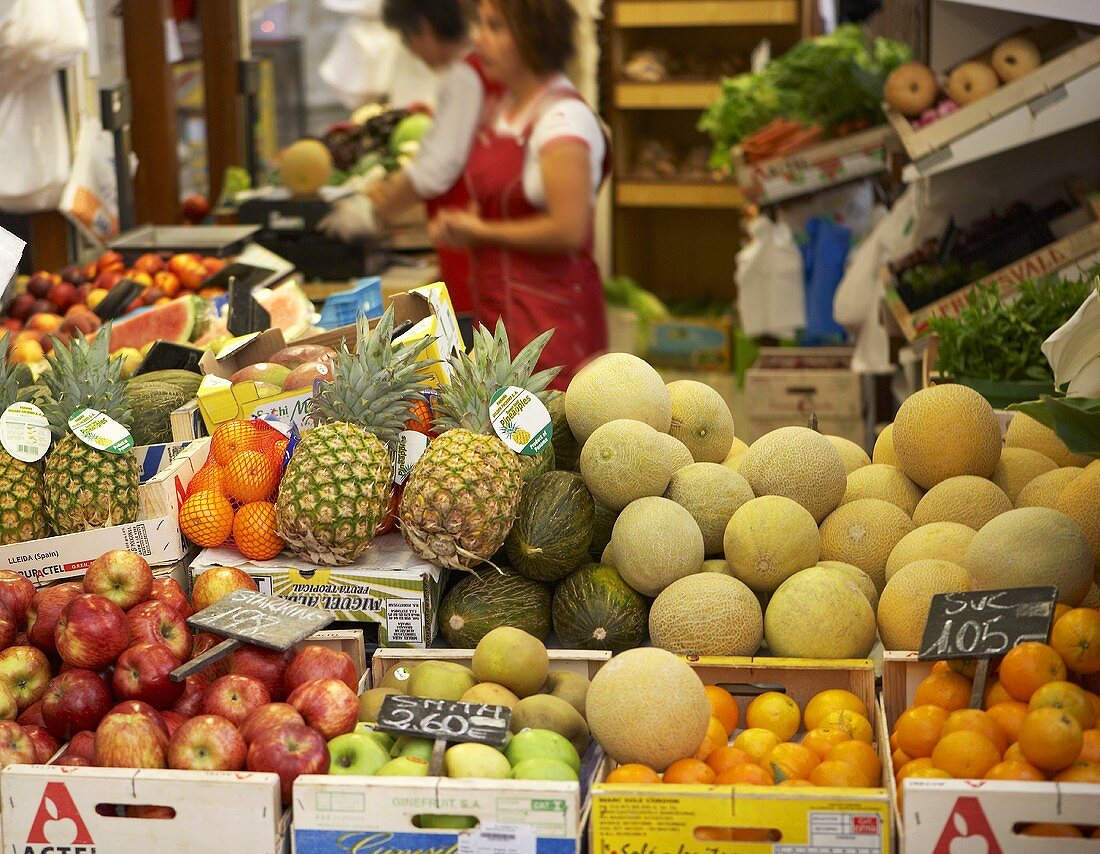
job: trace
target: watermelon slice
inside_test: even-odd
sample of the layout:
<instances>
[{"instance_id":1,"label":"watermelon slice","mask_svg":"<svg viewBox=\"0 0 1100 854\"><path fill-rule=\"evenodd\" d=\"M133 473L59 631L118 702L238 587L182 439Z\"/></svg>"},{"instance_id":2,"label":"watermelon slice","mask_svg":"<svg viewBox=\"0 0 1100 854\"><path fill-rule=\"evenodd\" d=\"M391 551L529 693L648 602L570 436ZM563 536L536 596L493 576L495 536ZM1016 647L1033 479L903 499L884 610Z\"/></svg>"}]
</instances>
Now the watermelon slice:
<instances>
[{"instance_id":1,"label":"watermelon slice","mask_svg":"<svg viewBox=\"0 0 1100 854\"><path fill-rule=\"evenodd\" d=\"M313 325L317 317L313 304L295 280L291 280L272 288L259 288L253 291L253 296L270 315L270 327L282 329L286 341L292 341L304 335Z\"/></svg>"},{"instance_id":2,"label":"watermelon slice","mask_svg":"<svg viewBox=\"0 0 1100 854\"><path fill-rule=\"evenodd\" d=\"M110 351L114 352L125 347L129 347L140 350L145 346L159 340L180 343L189 343L195 324L195 301L190 297L181 297L169 303L151 308L139 314L116 322L112 327L110 339Z\"/></svg>"}]
</instances>

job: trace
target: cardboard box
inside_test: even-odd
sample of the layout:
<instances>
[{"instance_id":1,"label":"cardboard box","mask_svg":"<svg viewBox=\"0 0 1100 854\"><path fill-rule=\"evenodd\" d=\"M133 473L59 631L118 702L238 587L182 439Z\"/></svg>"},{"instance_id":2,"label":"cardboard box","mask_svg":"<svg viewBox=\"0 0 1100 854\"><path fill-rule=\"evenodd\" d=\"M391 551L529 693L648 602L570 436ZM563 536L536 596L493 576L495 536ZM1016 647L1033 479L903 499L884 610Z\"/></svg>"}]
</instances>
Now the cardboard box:
<instances>
[{"instance_id":1,"label":"cardboard box","mask_svg":"<svg viewBox=\"0 0 1100 854\"><path fill-rule=\"evenodd\" d=\"M196 398L172 412L170 420L172 432L173 442L185 442L208 435Z\"/></svg>"},{"instance_id":2,"label":"cardboard box","mask_svg":"<svg viewBox=\"0 0 1100 854\"><path fill-rule=\"evenodd\" d=\"M151 480L155 475L168 468L176 459L190 444L189 440L168 443L134 447L133 452L138 459L141 483Z\"/></svg>"},{"instance_id":3,"label":"cardboard box","mask_svg":"<svg viewBox=\"0 0 1100 854\"><path fill-rule=\"evenodd\" d=\"M648 350L646 357L654 366L678 368L690 370L729 371L732 367L732 353L733 317L681 317L650 321L649 326Z\"/></svg>"},{"instance_id":4,"label":"cardboard box","mask_svg":"<svg viewBox=\"0 0 1100 854\"><path fill-rule=\"evenodd\" d=\"M377 624L379 643L388 646L417 649L429 647L437 629L437 611L447 571L414 556L399 533L392 533L377 538L358 563L340 567L324 567L297 560L285 554L268 561L250 561L233 548L204 549L191 565L191 580L206 569L217 566L237 566L256 579L260 589L264 592L332 612L338 621Z\"/></svg>"}]
</instances>

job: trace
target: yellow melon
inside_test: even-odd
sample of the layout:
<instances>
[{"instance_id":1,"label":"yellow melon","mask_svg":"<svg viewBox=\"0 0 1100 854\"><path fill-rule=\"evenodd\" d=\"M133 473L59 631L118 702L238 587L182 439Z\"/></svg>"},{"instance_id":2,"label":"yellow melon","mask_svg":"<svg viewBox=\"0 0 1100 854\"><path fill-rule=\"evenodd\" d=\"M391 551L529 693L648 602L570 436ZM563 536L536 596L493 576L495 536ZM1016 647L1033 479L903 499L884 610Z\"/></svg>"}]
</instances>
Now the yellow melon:
<instances>
[{"instance_id":1,"label":"yellow melon","mask_svg":"<svg viewBox=\"0 0 1100 854\"><path fill-rule=\"evenodd\" d=\"M1037 476L1057 469L1057 464L1039 452L1023 448L1005 447L998 462L990 476L990 480L999 486L1014 504L1023 488Z\"/></svg>"},{"instance_id":2,"label":"yellow melon","mask_svg":"<svg viewBox=\"0 0 1100 854\"><path fill-rule=\"evenodd\" d=\"M1081 475L1066 486L1059 497L1057 509L1066 514L1080 526L1088 540L1092 551L1097 571L1100 574L1100 466L1090 465Z\"/></svg>"},{"instance_id":3,"label":"yellow melon","mask_svg":"<svg viewBox=\"0 0 1100 854\"><path fill-rule=\"evenodd\" d=\"M1012 502L1002 489L985 478L968 475L961 475L944 480L929 490L918 504L912 519L919 526L941 521L956 522L978 530L993 518L1012 509Z\"/></svg>"},{"instance_id":4,"label":"yellow melon","mask_svg":"<svg viewBox=\"0 0 1100 854\"><path fill-rule=\"evenodd\" d=\"M771 431L754 442L743 456L738 471L746 478L756 496L777 495L788 497L805 507L818 524L841 503L846 486L846 471L839 453L825 437L813 430L802 427L785 427Z\"/></svg>"},{"instance_id":5,"label":"yellow melon","mask_svg":"<svg viewBox=\"0 0 1100 854\"><path fill-rule=\"evenodd\" d=\"M582 446L599 426L613 420L630 419L645 422L660 432L667 433L671 423L671 400L668 390L659 374L648 363L634 355L623 353L607 353L591 361L575 374L567 389L565 397L565 411L570 430Z\"/></svg>"},{"instance_id":6,"label":"yellow melon","mask_svg":"<svg viewBox=\"0 0 1100 854\"><path fill-rule=\"evenodd\" d=\"M662 495L667 487L676 464L668 451L667 437L644 422L622 419L608 422L599 426L581 449L580 470L586 486L598 503L613 510L620 510L638 498Z\"/></svg>"},{"instance_id":7,"label":"yellow melon","mask_svg":"<svg viewBox=\"0 0 1100 854\"><path fill-rule=\"evenodd\" d=\"M820 567L812 567L796 573L786 580L771 596L764 616L764 631L769 651L775 656L816 659L864 658L871 652L876 636L875 617L870 605L859 587L834 570Z\"/></svg>"},{"instance_id":8,"label":"yellow melon","mask_svg":"<svg viewBox=\"0 0 1100 854\"><path fill-rule=\"evenodd\" d=\"M1058 501L1064 488L1086 470L1082 467L1074 466L1068 466L1055 469L1037 476L1022 488L1015 501L1017 507L1039 506L1057 509Z\"/></svg>"},{"instance_id":9,"label":"yellow melon","mask_svg":"<svg viewBox=\"0 0 1100 854\"><path fill-rule=\"evenodd\" d=\"M794 500L781 496L763 496L747 502L735 511L728 524L724 536L724 555L735 576L756 592L771 592L797 571L815 565L820 555L821 542L818 528L809 512Z\"/></svg>"},{"instance_id":10,"label":"yellow melon","mask_svg":"<svg viewBox=\"0 0 1100 854\"><path fill-rule=\"evenodd\" d=\"M693 464L695 461L690 451L681 441L670 435L658 432L658 440L662 447L662 462L674 473L686 466Z\"/></svg>"},{"instance_id":11,"label":"yellow melon","mask_svg":"<svg viewBox=\"0 0 1100 854\"><path fill-rule=\"evenodd\" d=\"M680 655L721 655L752 656L758 651L763 634L762 611L754 593L742 582L728 575L701 572L681 579L666 587L653 602L649 616L650 637L654 645Z\"/></svg>"},{"instance_id":12,"label":"yellow melon","mask_svg":"<svg viewBox=\"0 0 1100 854\"><path fill-rule=\"evenodd\" d=\"M870 576L861 569L851 564L832 560L819 560L817 564L818 567L832 570L838 572L857 586L867 599L873 610L877 607L879 592Z\"/></svg>"},{"instance_id":13,"label":"yellow melon","mask_svg":"<svg viewBox=\"0 0 1100 854\"><path fill-rule=\"evenodd\" d=\"M719 559L718 558L704 560L699 571L702 573L718 573L726 575L733 576L733 572L727 561L723 558Z\"/></svg>"},{"instance_id":14,"label":"yellow melon","mask_svg":"<svg viewBox=\"0 0 1100 854\"><path fill-rule=\"evenodd\" d=\"M1022 412L1017 412L1009 423L1005 438L1005 443L1007 447L1025 448L1036 451L1051 459L1061 467L1075 466L1083 467L1089 464L1091 458L1070 452L1063 442L1052 429Z\"/></svg>"},{"instance_id":15,"label":"yellow melon","mask_svg":"<svg viewBox=\"0 0 1100 854\"><path fill-rule=\"evenodd\" d=\"M837 449L845 466L846 474L850 475L854 470L871 464L870 458L864 449L859 445L844 437L826 434L825 438Z\"/></svg>"},{"instance_id":16,"label":"yellow melon","mask_svg":"<svg viewBox=\"0 0 1100 854\"><path fill-rule=\"evenodd\" d=\"M634 501L620 513L614 524L610 546L613 564L627 584L644 595L653 597L674 581L699 571L704 558L703 537L698 525L687 510L670 500L660 497L646 497Z\"/></svg>"},{"instance_id":17,"label":"yellow melon","mask_svg":"<svg viewBox=\"0 0 1100 854\"><path fill-rule=\"evenodd\" d=\"M925 559L937 559L950 562L960 566L965 566L966 552L977 531L967 526L954 522L932 522L916 528L901 539L893 549L887 561L885 575L887 581L902 568L910 563Z\"/></svg>"},{"instance_id":18,"label":"yellow melon","mask_svg":"<svg viewBox=\"0 0 1100 854\"><path fill-rule=\"evenodd\" d=\"M671 403L671 424L669 433L687 446L696 462L720 463L729 455L734 435L734 420L728 405L719 392L704 383L691 380L679 380L667 384Z\"/></svg>"},{"instance_id":19,"label":"yellow melon","mask_svg":"<svg viewBox=\"0 0 1100 854\"><path fill-rule=\"evenodd\" d=\"M913 482L897 466L875 463L858 469L847 476L846 489L842 504L864 498L875 498L890 502L911 516L924 493L922 489Z\"/></svg>"},{"instance_id":20,"label":"yellow melon","mask_svg":"<svg viewBox=\"0 0 1100 854\"><path fill-rule=\"evenodd\" d=\"M333 170L333 160L328 148L318 139L300 139L289 146L281 154L279 165L279 173L282 184L294 195L310 195L315 193L328 182Z\"/></svg>"},{"instance_id":21,"label":"yellow melon","mask_svg":"<svg viewBox=\"0 0 1100 854\"><path fill-rule=\"evenodd\" d=\"M972 389L958 384L943 384L920 390L908 398L902 405L894 422L893 442L900 468L919 486L928 489L949 478L961 475L973 475L984 478L991 474L1000 456L1002 444L998 419L988 401Z\"/></svg>"},{"instance_id":22,"label":"yellow melon","mask_svg":"<svg viewBox=\"0 0 1100 854\"><path fill-rule=\"evenodd\" d=\"M722 464L736 471L739 468L740 462L744 454L748 449L748 445L743 441L735 436L732 443L730 450L726 458L722 462Z\"/></svg>"},{"instance_id":23,"label":"yellow melon","mask_svg":"<svg viewBox=\"0 0 1100 854\"><path fill-rule=\"evenodd\" d=\"M881 594L877 611L878 630L884 647L891 650L918 650L925 626L932 597L937 594L970 590L971 583L966 570L957 564L937 559L923 559L908 564L891 577Z\"/></svg>"},{"instance_id":24,"label":"yellow melon","mask_svg":"<svg viewBox=\"0 0 1100 854\"><path fill-rule=\"evenodd\" d=\"M740 506L755 498L747 482L740 474L721 464L702 462L688 465L674 472L664 496L688 509L703 533L705 554L720 554L723 550L724 534L730 518Z\"/></svg>"},{"instance_id":25,"label":"yellow melon","mask_svg":"<svg viewBox=\"0 0 1100 854\"><path fill-rule=\"evenodd\" d=\"M1095 580L1090 586L1089 590L1084 598L1079 604L1079 607L1086 608L1100 608L1100 587Z\"/></svg>"},{"instance_id":26,"label":"yellow melon","mask_svg":"<svg viewBox=\"0 0 1100 854\"><path fill-rule=\"evenodd\" d=\"M823 521L820 530L822 559L835 560L854 565L869 575L880 593L885 585L885 569L887 561L896 544L915 527L908 515L894 504L875 498L857 500L841 505Z\"/></svg>"},{"instance_id":27,"label":"yellow melon","mask_svg":"<svg viewBox=\"0 0 1100 854\"><path fill-rule=\"evenodd\" d=\"M885 426L877 437L872 453L872 463L899 466L899 462L894 448L893 437L894 426L892 423Z\"/></svg>"}]
</instances>

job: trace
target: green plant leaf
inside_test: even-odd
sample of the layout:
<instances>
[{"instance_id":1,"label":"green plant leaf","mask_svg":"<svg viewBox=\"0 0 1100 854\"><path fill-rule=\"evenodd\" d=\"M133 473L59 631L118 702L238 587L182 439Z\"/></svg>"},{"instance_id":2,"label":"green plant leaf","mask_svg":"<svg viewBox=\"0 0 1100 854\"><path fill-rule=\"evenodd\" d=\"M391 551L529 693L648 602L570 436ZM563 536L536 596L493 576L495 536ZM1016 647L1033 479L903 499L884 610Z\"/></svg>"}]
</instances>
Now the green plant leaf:
<instances>
[{"instance_id":1,"label":"green plant leaf","mask_svg":"<svg viewBox=\"0 0 1100 854\"><path fill-rule=\"evenodd\" d=\"M1010 405L1008 409L1023 412L1053 430L1072 453L1100 457L1100 399L1043 395L1039 401Z\"/></svg>"}]
</instances>

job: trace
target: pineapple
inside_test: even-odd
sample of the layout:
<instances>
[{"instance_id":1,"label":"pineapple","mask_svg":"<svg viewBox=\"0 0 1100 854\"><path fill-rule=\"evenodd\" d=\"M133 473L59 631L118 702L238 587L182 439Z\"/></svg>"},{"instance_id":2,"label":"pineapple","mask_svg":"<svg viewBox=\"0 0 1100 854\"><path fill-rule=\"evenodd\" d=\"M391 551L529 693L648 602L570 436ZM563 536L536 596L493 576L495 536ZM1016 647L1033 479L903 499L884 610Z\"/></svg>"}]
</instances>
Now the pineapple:
<instances>
[{"instance_id":1,"label":"pineapple","mask_svg":"<svg viewBox=\"0 0 1100 854\"><path fill-rule=\"evenodd\" d=\"M43 538L48 535L48 531L43 500L42 462L28 463L17 460L0 447L0 546ZM0 413L14 403L31 399L30 372L26 365L10 363L7 359L0 359Z\"/></svg>"},{"instance_id":2,"label":"pineapple","mask_svg":"<svg viewBox=\"0 0 1100 854\"><path fill-rule=\"evenodd\" d=\"M499 389L513 385L529 390L545 402L550 393L543 391L562 368L553 368L531 375L535 365L553 330L544 333L525 347L512 361L505 327L499 320L494 335L483 327L477 329L470 357L458 355L452 358L453 375L450 386L440 389L435 427L444 432L430 443L406 482L400 512L403 533L410 548L420 557L448 568L466 570L490 559L503 543L515 519L524 481L531 467L552 463L552 456L540 454L533 460L515 454L493 433L489 418L490 398Z\"/></svg>"},{"instance_id":3,"label":"pineapple","mask_svg":"<svg viewBox=\"0 0 1100 854\"><path fill-rule=\"evenodd\" d=\"M403 428L410 408L421 394L425 369L435 363L417 360L432 339L392 346L393 314L391 308L371 331L366 318L358 320L358 350L353 355L344 344L336 359L333 381L325 384L313 403L311 416L316 425L306 430L284 474L276 506L276 528L291 552L314 563L339 566L354 562L366 551L385 516L392 494L393 463L387 446Z\"/></svg>"},{"instance_id":4,"label":"pineapple","mask_svg":"<svg viewBox=\"0 0 1100 854\"><path fill-rule=\"evenodd\" d=\"M69 430L68 419L78 408L87 407L97 410L129 429L132 417L121 376L124 359L109 355L110 326L102 328L91 343L80 333L66 344L55 342L53 355L47 357L50 368L41 378L48 392L42 406L55 439L46 461L44 479L46 511L56 534L67 534L136 522L139 510L139 467L135 456L130 453L117 454L92 448Z\"/></svg>"}]
</instances>

